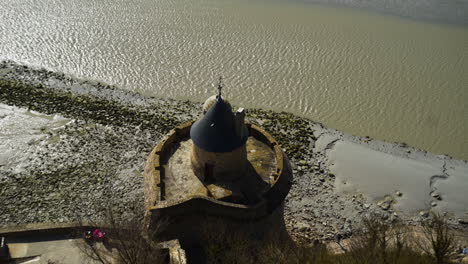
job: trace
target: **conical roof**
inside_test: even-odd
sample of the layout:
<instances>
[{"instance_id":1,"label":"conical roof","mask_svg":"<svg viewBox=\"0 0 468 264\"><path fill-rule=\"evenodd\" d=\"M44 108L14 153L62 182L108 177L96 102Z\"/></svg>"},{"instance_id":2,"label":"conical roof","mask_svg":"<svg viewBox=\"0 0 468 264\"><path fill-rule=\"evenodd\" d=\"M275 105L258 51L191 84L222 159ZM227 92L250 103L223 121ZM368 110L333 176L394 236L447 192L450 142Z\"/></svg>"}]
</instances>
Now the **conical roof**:
<instances>
[{"instance_id":1,"label":"conical roof","mask_svg":"<svg viewBox=\"0 0 468 264\"><path fill-rule=\"evenodd\" d=\"M236 134L235 118L230 106L223 100L221 96L218 96L216 101L201 119L195 122L192 126L190 132L191 139L195 145L209 152L229 152L245 144L247 137L242 138Z\"/></svg>"}]
</instances>

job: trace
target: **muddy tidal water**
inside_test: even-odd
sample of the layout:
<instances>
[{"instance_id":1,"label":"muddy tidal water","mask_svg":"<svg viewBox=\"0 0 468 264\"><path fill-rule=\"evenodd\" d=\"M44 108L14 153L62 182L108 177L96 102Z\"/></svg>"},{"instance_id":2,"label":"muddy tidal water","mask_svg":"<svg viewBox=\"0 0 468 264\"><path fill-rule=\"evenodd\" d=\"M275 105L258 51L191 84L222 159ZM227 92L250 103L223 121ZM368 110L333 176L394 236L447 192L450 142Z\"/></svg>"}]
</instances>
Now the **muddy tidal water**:
<instances>
[{"instance_id":1,"label":"muddy tidal water","mask_svg":"<svg viewBox=\"0 0 468 264\"><path fill-rule=\"evenodd\" d=\"M325 5L303 1L257 0L253 1L201 0L92 0L0 0L0 58L67 73L83 78L97 79L148 95L202 101L216 91L213 86L220 75L224 76L225 94L234 104L291 112L322 122L327 126L357 135L374 137L379 139L402 142L440 154L446 153L458 158L468 159L468 1L439 1L433 0L414 0L409 8L398 9L398 0L365 1L379 3L378 7L368 6L353 6L351 1L341 1L342 5Z\"/></svg>"}]
</instances>

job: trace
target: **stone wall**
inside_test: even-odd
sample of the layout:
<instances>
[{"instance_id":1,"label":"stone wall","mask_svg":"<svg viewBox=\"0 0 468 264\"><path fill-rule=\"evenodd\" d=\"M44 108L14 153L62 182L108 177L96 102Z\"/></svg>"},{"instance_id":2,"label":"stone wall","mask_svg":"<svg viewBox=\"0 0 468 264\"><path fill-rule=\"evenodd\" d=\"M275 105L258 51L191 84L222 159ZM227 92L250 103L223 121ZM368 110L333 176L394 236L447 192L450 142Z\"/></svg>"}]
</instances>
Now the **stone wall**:
<instances>
[{"instance_id":1,"label":"stone wall","mask_svg":"<svg viewBox=\"0 0 468 264\"><path fill-rule=\"evenodd\" d=\"M181 217L196 214L224 217L229 219L246 220L252 220L264 218L282 204L291 187L292 181L292 171L287 158L283 152L278 142L268 133L256 125L250 124L246 124L250 135L261 141L269 146L274 150L276 157L276 169L272 174L274 180L271 187L267 192L263 194L262 198L258 203L251 205L238 204L220 201L209 197L201 196L194 196L187 199L175 200L166 200L164 196L164 170L163 166L174 151L178 142L189 137L190 128L193 122L189 122L170 131L168 135L161 141L149 155L145 170L145 204L146 210L145 215L146 223L149 225L154 222L155 218L161 218L170 219L174 217Z\"/></svg>"},{"instance_id":2,"label":"stone wall","mask_svg":"<svg viewBox=\"0 0 468 264\"><path fill-rule=\"evenodd\" d=\"M213 166L212 176L215 181L231 181L239 178L246 172L247 164L247 157L246 146L244 145L230 152L224 152L220 153L214 152L209 152L200 148L193 143L192 155L191 156L192 168L197 176L202 180L205 180L205 165L209 164Z\"/></svg>"}]
</instances>

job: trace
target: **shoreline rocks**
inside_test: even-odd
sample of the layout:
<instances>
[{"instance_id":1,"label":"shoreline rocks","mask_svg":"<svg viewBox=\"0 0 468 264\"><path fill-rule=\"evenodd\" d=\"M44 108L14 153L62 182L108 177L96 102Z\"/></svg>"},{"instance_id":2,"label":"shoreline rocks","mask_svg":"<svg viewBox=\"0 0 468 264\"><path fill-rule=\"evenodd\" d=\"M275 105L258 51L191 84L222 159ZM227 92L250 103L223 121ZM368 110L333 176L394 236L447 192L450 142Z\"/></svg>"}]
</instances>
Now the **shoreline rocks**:
<instances>
[{"instance_id":1,"label":"shoreline rocks","mask_svg":"<svg viewBox=\"0 0 468 264\"><path fill-rule=\"evenodd\" d=\"M201 112L201 103L168 99L149 98L97 82L75 79L63 74L35 69L9 62L1 62L0 67L0 103L28 109L50 115L58 115L71 120L61 127L39 129L40 139L33 142L26 150L27 164L21 168L0 166L0 212L0 226L6 226L37 222L65 222L80 218L99 218L101 213L98 209L109 205L110 200L120 215L142 206L143 196L142 174L147 155L168 130L187 121L197 119ZM337 236L349 238L358 227L360 220L367 215L379 214L389 221L400 219L416 225L423 217L394 212L392 207L395 200L389 198L380 205L372 201L364 194L357 192L353 193L337 192L335 184L338 175L330 170L329 152L339 140L350 137L341 132L325 128L319 123L284 112L276 112L257 109L247 109L247 120L260 125L272 134L282 145L291 162L294 174L293 186L285 202L284 218L288 229L295 239L311 242L317 239L333 239ZM418 150L400 146L396 151L411 155ZM372 142L369 138L352 137L351 141Z\"/></svg>"}]
</instances>

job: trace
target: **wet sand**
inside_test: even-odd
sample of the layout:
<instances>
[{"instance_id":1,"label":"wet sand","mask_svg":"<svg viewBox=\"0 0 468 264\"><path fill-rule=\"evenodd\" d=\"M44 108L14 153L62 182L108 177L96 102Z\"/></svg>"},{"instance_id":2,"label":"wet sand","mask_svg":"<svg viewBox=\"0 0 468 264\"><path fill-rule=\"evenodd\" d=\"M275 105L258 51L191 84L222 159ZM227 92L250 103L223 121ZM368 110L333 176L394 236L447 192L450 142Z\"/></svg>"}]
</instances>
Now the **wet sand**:
<instances>
[{"instance_id":1,"label":"wet sand","mask_svg":"<svg viewBox=\"0 0 468 264\"><path fill-rule=\"evenodd\" d=\"M39 222L70 222L78 216L100 215L95 208L109 200L115 200L117 211L123 214L130 208L138 207L143 198L142 174L146 157L164 133L174 126L197 118L201 112L201 105L197 103L145 97L136 93L122 91L104 83L77 79L63 74L16 65L10 67L9 74L0 77L1 138L0 149L13 151L22 158L13 160L3 156L0 171L0 222L2 226ZM390 143L363 137L356 137L324 126L319 123L287 113L247 108L247 119L262 126L278 140L289 157L294 171L293 187L285 202L285 220L290 233L298 239L331 239L337 235L350 236L358 225L361 218L372 213L380 214L390 221L400 219L414 225L428 216L428 210L444 213L456 228L466 228L468 202L463 198L466 188L468 166L466 161L456 160L444 155L436 155L399 143Z\"/></svg>"},{"instance_id":2,"label":"wet sand","mask_svg":"<svg viewBox=\"0 0 468 264\"><path fill-rule=\"evenodd\" d=\"M466 161L456 160L444 155L436 155L428 152L403 145L365 138L354 137L343 133L327 131L319 139L319 144L328 146L317 151L325 152L326 162L331 172L336 176L335 187L337 192L358 193L363 193L372 201L387 209L393 208L396 213L412 215L431 210L444 214L451 214L459 219L468 217L468 200L463 197L467 189L468 173L468 165Z\"/></svg>"}]
</instances>

